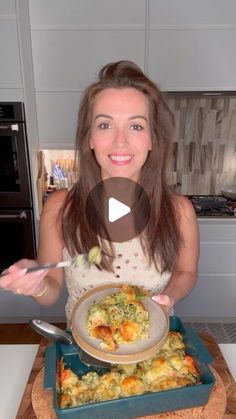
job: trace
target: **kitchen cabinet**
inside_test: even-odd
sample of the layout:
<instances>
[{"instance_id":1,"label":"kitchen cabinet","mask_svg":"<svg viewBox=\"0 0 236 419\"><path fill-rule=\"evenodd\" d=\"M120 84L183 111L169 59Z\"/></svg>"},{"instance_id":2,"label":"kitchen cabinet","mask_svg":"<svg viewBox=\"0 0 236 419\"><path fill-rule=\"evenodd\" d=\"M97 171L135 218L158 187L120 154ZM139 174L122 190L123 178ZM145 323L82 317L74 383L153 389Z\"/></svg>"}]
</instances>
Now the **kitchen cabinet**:
<instances>
[{"instance_id":1,"label":"kitchen cabinet","mask_svg":"<svg viewBox=\"0 0 236 419\"><path fill-rule=\"evenodd\" d=\"M178 2L173 2L173 0L149 0L149 8L150 14L149 25L151 26L159 24L165 26L181 25L182 26L210 25L235 25L235 0L227 0L226 4L223 0L198 0L198 3L194 0L178 0Z\"/></svg>"},{"instance_id":2,"label":"kitchen cabinet","mask_svg":"<svg viewBox=\"0 0 236 419\"><path fill-rule=\"evenodd\" d=\"M15 0L1 0L0 3L0 11L1 15L5 15L3 16L15 14Z\"/></svg>"},{"instance_id":3,"label":"kitchen cabinet","mask_svg":"<svg viewBox=\"0 0 236 419\"><path fill-rule=\"evenodd\" d=\"M42 149L53 148L74 148L78 107L81 93L87 84L91 82L94 75L104 63L117 60L125 57L135 61L142 67L144 66L144 53L140 55L140 49L144 52L145 36L144 31L135 30L131 31L125 30L115 30L109 31L105 30L62 31L64 30L32 32L33 57L35 72L36 97L40 145ZM63 50L63 54L58 52ZM78 54L73 53L77 50Z\"/></svg>"},{"instance_id":4,"label":"kitchen cabinet","mask_svg":"<svg viewBox=\"0 0 236 419\"><path fill-rule=\"evenodd\" d=\"M0 60L1 64L0 69L0 93L1 101L22 101L23 95L23 87L21 73L21 67L19 49L19 44L16 13L15 2L14 0L6 1L8 0L0 0Z\"/></svg>"},{"instance_id":5,"label":"kitchen cabinet","mask_svg":"<svg viewBox=\"0 0 236 419\"><path fill-rule=\"evenodd\" d=\"M64 286L63 288L59 299L54 305L50 306L41 306L41 316L40 318L45 320L49 322L66 322L65 310L65 306L68 298L68 294L66 289Z\"/></svg>"},{"instance_id":6,"label":"kitchen cabinet","mask_svg":"<svg viewBox=\"0 0 236 419\"><path fill-rule=\"evenodd\" d=\"M152 29L149 34L148 66L149 76L156 81L163 90L174 91L202 91L235 90L236 86L236 55L232 53L236 40L236 29L212 29L208 28L200 29L186 29L181 27L170 29Z\"/></svg>"},{"instance_id":7,"label":"kitchen cabinet","mask_svg":"<svg viewBox=\"0 0 236 419\"><path fill-rule=\"evenodd\" d=\"M64 0L50 0L29 0L30 37L31 37L38 125L40 149L72 149L74 144L78 106L80 97L84 87L92 81L101 66L108 62L124 59L134 60L164 91L236 90L236 57L234 50L236 39L236 4L234 0L227 0L227 6L223 0L217 0L212 8L213 0L180 0L176 3L171 0L131 0L127 1L103 0L96 4L91 0L72 0L68 3Z\"/></svg>"},{"instance_id":8,"label":"kitchen cabinet","mask_svg":"<svg viewBox=\"0 0 236 419\"><path fill-rule=\"evenodd\" d=\"M94 0L70 0L70 3L66 0L37 0L29 0L30 12L30 18L33 26L39 29L43 26L52 25L56 26L63 25L65 29L70 29L69 26L73 25L76 27L80 26L81 29L90 26L94 28L94 25L98 27L101 25L111 28L115 26L130 26L131 23L136 26L140 26L144 24L144 20L146 5L146 0L122 0L118 3L117 0L99 0L99 3L94 2Z\"/></svg>"},{"instance_id":9,"label":"kitchen cabinet","mask_svg":"<svg viewBox=\"0 0 236 419\"><path fill-rule=\"evenodd\" d=\"M67 299L67 291L63 288L60 298L57 303L49 307L41 306L35 301L32 298L23 296L15 295L13 293L1 290L0 291L0 323L28 323L30 319L34 318L38 318L43 319L50 322L65 322L65 306Z\"/></svg>"},{"instance_id":10,"label":"kitchen cabinet","mask_svg":"<svg viewBox=\"0 0 236 419\"><path fill-rule=\"evenodd\" d=\"M165 91L204 90L236 90L236 56L234 52L236 39L236 4L234 0L198 0L180 0L176 3L171 0L122 0L102 0L98 2L91 0L49 0L0 0L0 90L1 100L18 101L25 101L27 118L30 122L34 120L28 140L34 145L39 136L39 149L73 149L74 143L77 113L80 96L85 86L93 80L99 68L107 62L122 59L129 59L138 63ZM32 119L32 110L36 106L36 115Z\"/></svg>"},{"instance_id":11,"label":"kitchen cabinet","mask_svg":"<svg viewBox=\"0 0 236 419\"><path fill-rule=\"evenodd\" d=\"M122 59L129 59L135 61L143 68L145 63L145 6L146 2L142 0L133 0L117 2L116 0L103 0L96 4L93 0L73 0L68 3L62 0L49 2L43 1L29 0L31 31L32 53L34 70L35 92L37 107L38 126L40 149L74 149L78 107L81 93L87 85L95 79L95 75L105 63ZM54 12L60 9L60 13Z\"/></svg>"},{"instance_id":12,"label":"kitchen cabinet","mask_svg":"<svg viewBox=\"0 0 236 419\"><path fill-rule=\"evenodd\" d=\"M236 219L219 219L207 218L205 219L199 219L200 237L200 250L199 271L197 284L193 291L187 298L176 305L175 311L178 316L192 320L204 321L207 319L210 321L236 321L236 306L235 302L236 290Z\"/></svg>"},{"instance_id":13,"label":"kitchen cabinet","mask_svg":"<svg viewBox=\"0 0 236 419\"><path fill-rule=\"evenodd\" d=\"M24 296L14 295L13 293L1 290L0 291L0 323L25 323L32 318L36 317L36 318L40 317L41 313L40 305L30 298Z\"/></svg>"},{"instance_id":14,"label":"kitchen cabinet","mask_svg":"<svg viewBox=\"0 0 236 419\"><path fill-rule=\"evenodd\" d=\"M222 1L202 0L198 1L190 0L179 0L178 2L158 0L150 0L149 13L148 42L148 67L149 75L165 90L236 90L236 75L234 70L236 63L236 58L233 52L236 39L236 4L234 0Z\"/></svg>"}]
</instances>

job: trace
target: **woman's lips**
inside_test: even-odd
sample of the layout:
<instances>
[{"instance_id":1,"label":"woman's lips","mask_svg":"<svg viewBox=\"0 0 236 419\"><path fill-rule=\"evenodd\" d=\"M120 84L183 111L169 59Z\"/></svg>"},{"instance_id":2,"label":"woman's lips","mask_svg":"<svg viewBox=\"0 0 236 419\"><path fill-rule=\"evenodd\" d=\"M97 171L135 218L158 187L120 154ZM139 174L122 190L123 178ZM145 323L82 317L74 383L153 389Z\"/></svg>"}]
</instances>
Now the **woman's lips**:
<instances>
[{"instance_id":1,"label":"woman's lips","mask_svg":"<svg viewBox=\"0 0 236 419\"><path fill-rule=\"evenodd\" d=\"M109 157L112 162L112 164L117 165L128 165L130 163L134 156L133 154L110 154Z\"/></svg>"}]
</instances>

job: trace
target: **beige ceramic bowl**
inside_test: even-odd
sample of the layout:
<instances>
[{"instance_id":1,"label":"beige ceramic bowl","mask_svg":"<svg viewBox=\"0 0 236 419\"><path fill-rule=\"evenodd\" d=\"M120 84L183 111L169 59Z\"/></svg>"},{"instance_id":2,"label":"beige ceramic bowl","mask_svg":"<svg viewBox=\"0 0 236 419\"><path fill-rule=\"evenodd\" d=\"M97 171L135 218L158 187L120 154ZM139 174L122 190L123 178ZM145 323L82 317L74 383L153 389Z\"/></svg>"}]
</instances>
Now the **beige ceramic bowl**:
<instances>
[{"instance_id":1,"label":"beige ceramic bowl","mask_svg":"<svg viewBox=\"0 0 236 419\"><path fill-rule=\"evenodd\" d=\"M128 344L120 344L118 348L114 351L110 351L102 349L100 343L102 342L98 339L95 339L89 335L86 324L88 309L91 304L95 301L99 301L106 296L115 292L119 291L119 286L109 285L105 285L103 286L97 287L85 293L78 301L73 309L72 318L72 333L75 340L82 349L90 355L100 360L115 364L119 364L132 363L142 361L155 354L163 345L169 331L169 316L167 310L153 301L150 297L145 297L142 301L149 314L149 320L150 324L149 329L149 337L146 339L141 339L137 342Z\"/></svg>"}]
</instances>

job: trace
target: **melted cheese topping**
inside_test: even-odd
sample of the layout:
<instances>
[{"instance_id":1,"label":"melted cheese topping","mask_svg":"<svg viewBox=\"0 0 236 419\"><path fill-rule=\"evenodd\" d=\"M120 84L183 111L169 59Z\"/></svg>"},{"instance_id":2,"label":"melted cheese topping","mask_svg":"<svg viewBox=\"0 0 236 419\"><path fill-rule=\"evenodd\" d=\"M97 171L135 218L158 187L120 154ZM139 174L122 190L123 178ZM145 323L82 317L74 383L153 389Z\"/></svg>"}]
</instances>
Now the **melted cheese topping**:
<instances>
[{"instance_id":1,"label":"melted cheese topping","mask_svg":"<svg viewBox=\"0 0 236 419\"><path fill-rule=\"evenodd\" d=\"M90 306L88 310L87 325L89 335L96 339L101 339L101 346L103 349L112 351L116 349L120 343L132 343L148 337L149 321L149 314L140 300L145 296L139 288L128 285L123 285L118 292L112 294L105 297L99 301L94 301Z\"/></svg>"},{"instance_id":2,"label":"melted cheese topping","mask_svg":"<svg viewBox=\"0 0 236 419\"><path fill-rule=\"evenodd\" d=\"M84 404L142 394L150 392L154 392L192 385L200 383L201 378L192 357L185 353L185 347L182 334L171 330L168 335L165 343L161 350L152 357L136 364L112 365L110 371L102 375L95 372L90 372L79 378L70 368L66 368L62 359L60 360L58 368L57 383L58 403L61 408L74 407Z\"/></svg>"}]
</instances>

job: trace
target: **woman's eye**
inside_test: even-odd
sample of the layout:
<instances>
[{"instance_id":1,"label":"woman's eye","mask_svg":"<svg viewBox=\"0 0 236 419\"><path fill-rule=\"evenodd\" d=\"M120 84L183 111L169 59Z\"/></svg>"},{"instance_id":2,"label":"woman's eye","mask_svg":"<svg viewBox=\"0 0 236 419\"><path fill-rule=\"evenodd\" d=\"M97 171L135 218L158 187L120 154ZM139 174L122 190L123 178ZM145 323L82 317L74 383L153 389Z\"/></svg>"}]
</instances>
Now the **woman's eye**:
<instances>
[{"instance_id":1,"label":"woman's eye","mask_svg":"<svg viewBox=\"0 0 236 419\"><path fill-rule=\"evenodd\" d=\"M111 127L109 123L102 123L98 125L99 128L104 129L109 129Z\"/></svg>"},{"instance_id":2,"label":"woman's eye","mask_svg":"<svg viewBox=\"0 0 236 419\"><path fill-rule=\"evenodd\" d=\"M135 130L139 131L144 129L143 126L142 126L138 124L135 124L130 127L131 130Z\"/></svg>"}]
</instances>

